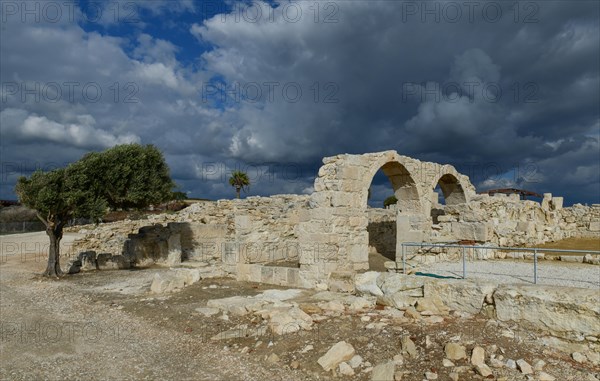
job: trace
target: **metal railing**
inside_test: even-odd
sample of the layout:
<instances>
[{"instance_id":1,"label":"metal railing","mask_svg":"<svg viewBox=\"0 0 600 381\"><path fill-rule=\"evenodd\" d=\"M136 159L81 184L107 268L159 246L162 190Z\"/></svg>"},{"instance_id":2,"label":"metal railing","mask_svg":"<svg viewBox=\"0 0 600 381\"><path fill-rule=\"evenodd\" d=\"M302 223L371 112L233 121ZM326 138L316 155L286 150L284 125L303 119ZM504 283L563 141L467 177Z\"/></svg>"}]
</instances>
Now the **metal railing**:
<instances>
[{"instance_id":1,"label":"metal railing","mask_svg":"<svg viewBox=\"0 0 600 381\"><path fill-rule=\"evenodd\" d=\"M406 247L417 247L421 248L426 247L431 248L435 247L444 248L457 248L462 249L462 278L466 279L467 274L466 257L466 249L479 250L487 250L518 251L524 251L533 252L533 267L534 284L538 284L538 252L573 253L587 254L600 255L600 251L588 250L560 249L531 248L525 247L513 247L491 246L478 246L470 245L446 244L407 242L402 244L402 265L403 273L406 274Z\"/></svg>"}]
</instances>

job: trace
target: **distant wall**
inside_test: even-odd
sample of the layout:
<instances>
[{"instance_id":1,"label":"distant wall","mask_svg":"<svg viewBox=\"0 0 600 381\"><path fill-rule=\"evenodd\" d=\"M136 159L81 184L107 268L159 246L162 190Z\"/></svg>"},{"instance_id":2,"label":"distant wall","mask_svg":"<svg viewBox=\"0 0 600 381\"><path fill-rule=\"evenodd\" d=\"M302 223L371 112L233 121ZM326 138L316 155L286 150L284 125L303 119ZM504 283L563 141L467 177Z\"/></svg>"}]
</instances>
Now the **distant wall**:
<instances>
[{"instance_id":1,"label":"distant wall","mask_svg":"<svg viewBox=\"0 0 600 381\"><path fill-rule=\"evenodd\" d=\"M379 253L389 258L393 258L395 256L396 246L396 209L386 209L372 208L367 210L369 222L367 228L369 235L369 246L374 247L377 251Z\"/></svg>"},{"instance_id":2,"label":"distant wall","mask_svg":"<svg viewBox=\"0 0 600 381\"><path fill-rule=\"evenodd\" d=\"M40 221L31 221L27 222L0 222L0 234L14 234L30 232L42 231L46 230L44 224Z\"/></svg>"},{"instance_id":3,"label":"distant wall","mask_svg":"<svg viewBox=\"0 0 600 381\"><path fill-rule=\"evenodd\" d=\"M481 242L488 242L502 246L531 246L559 240L571 237L600 237L600 205L596 204L589 206L578 204L566 208L562 208L562 198L552 196L547 194L545 200L540 203L533 201L522 201L515 197L479 195L473 198L470 203L443 207L445 215L439 216L436 236L441 240L445 238L449 240L473 240Z\"/></svg>"},{"instance_id":4,"label":"distant wall","mask_svg":"<svg viewBox=\"0 0 600 381\"><path fill-rule=\"evenodd\" d=\"M41 221L37 219L35 211L24 206L19 205L0 206L0 234L13 234L40 231L45 230L45 226Z\"/></svg>"}]
</instances>

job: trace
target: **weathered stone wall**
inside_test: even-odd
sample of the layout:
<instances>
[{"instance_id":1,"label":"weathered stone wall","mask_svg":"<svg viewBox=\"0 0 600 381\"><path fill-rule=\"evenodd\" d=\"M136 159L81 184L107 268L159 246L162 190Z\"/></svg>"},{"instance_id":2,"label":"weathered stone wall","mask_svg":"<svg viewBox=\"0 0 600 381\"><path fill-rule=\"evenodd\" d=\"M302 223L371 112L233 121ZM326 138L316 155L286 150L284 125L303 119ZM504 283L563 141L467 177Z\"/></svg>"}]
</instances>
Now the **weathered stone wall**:
<instances>
[{"instance_id":1,"label":"weathered stone wall","mask_svg":"<svg viewBox=\"0 0 600 381\"><path fill-rule=\"evenodd\" d=\"M375 248L377 252L389 258L393 258L395 256L396 248L396 210L393 209L368 208L368 216L369 222L367 228L369 236L369 246Z\"/></svg>"},{"instance_id":2,"label":"weathered stone wall","mask_svg":"<svg viewBox=\"0 0 600 381\"><path fill-rule=\"evenodd\" d=\"M502 246L532 246L571 237L600 237L600 205L585 206L578 204L568 208L554 207L550 204L519 200L515 197L478 195L467 204L444 206L444 210L446 214L438 217L438 223L435 227L435 240L442 241L471 240L481 242L488 242Z\"/></svg>"},{"instance_id":3,"label":"weathered stone wall","mask_svg":"<svg viewBox=\"0 0 600 381\"><path fill-rule=\"evenodd\" d=\"M168 258L174 247L179 249L181 260L184 260L222 266L226 273L235 274L247 279L249 275L247 264L264 264L274 262L298 262L299 254L299 245L296 231L300 213L307 208L308 196L294 195L280 195L271 197L250 197L240 200L220 200L216 202L199 202L179 212L149 216L147 220L123 221L95 226L89 225L79 229L85 236L75 242L72 252L91 251L121 255L131 259L133 263L144 264L149 262L175 264Z\"/></svg>"},{"instance_id":4,"label":"weathered stone wall","mask_svg":"<svg viewBox=\"0 0 600 381\"><path fill-rule=\"evenodd\" d=\"M71 251L75 253L82 251L95 251L99 253L122 254L127 241L130 235L138 234L141 228L156 225L165 226L170 223L186 223L190 227L181 232L181 245L184 252L184 258L202 255L202 248L199 244L205 238L214 238L210 233L203 237L200 233L204 230L214 231L227 224L227 215L231 212L221 213L227 209L220 206L219 202L201 202L175 213L167 213L156 215L149 215L147 219L133 220L127 220L97 225L74 226L68 229L83 234L82 238L75 241ZM203 226L209 227L203 230ZM194 238L199 236L199 240Z\"/></svg>"},{"instance_id":5,"label":"weathered stone wall","mask_svg":"<svg viewBox=\"0 0 600 381\"><path fill-rule=\"evenodd\" d=\"M475 195L475 190L468 177L458 173L454 167L421 161L400 155L395 150L361 155L340 155L324 158L314 185L315 192L310 196L308 213L302 216L298 229L301 252L300 262L301 266L300 279L301 284L306 287L315 287L332 277L339 279L359 271L368 270L368 247L369 243L367 205L368 189L376 172L381 169L389 179L398 201L397 207L399 212L407 217L407 223L416 230L425 231L430 230L430 212L433 199L433 191L439 183L448 204L457 204L467 202ZM406 238L398 228L398 239Z\"/></svg>"}]
</instances>

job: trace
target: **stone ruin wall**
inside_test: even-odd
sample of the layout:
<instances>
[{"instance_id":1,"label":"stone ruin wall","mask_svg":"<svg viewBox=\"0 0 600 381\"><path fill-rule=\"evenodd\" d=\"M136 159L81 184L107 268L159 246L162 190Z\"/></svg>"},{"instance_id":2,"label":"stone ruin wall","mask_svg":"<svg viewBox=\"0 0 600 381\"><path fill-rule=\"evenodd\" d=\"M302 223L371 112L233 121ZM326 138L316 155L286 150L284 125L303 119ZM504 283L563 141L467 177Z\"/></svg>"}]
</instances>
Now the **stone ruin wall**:
<instances>
[{"instance_id":1,"label":"stone ruin wall","mask_svg":"<svg viewBox=\"0 0 600 381\"><path fill-rule=\"evenodd\" d=\"M122 255L138 265L147 265L155 262L169 264L169 252L180 251L180 260L214 266L221 266L226 273L237 274L240 266L247 264L298 261L298 238L296 232L300 210L306 208L307 196L297 195L278 195L271 197L251 197L241 200L221 200L214 202L199 202L179 212L156 215L151 215L146 219L132 221L128 220L94 226L76 227L69 229L83 234L82 238L75 241L74 246L68 250L68 255L75 258L79 252L89 251Z\"/></svg>"},{"instance_id":2,"label":"stone ruin wall","mask_svg":"<svg viewBox=\"0 0 600 381\"><path fill-rule=\"evenodd\" d=\"M367 210L369 222L367 228L369 239L369 251L375 251L389 258L395 256L396 248L396 211L395 207L386 209L378 208L370 208Z\"/></svg>"},{"instance_id":3,"label":"stone ruin wall","mask_svg":"<svg viewBox=\"0 0 600 381\"><path fill-rule=\"evenodd\" d=\"M319 287L324 283L337 284L343 289L356 272L368 270L369 247L367 200L369 187L376 172L381 169L389 179L398 201L397 208L401 217L406 220L406 224L398 224L397 228L399 240L409 241L424 240L428 238L431 227L429 216L435 187L439 181L448 200L453 203L466 202L475 194L475 189L466 176L459 174L453 166L426 162L400 155L394 151L383 152L360 155L340 155L324 158L314 185L314 191L309 200L309 210L300 222L298 230L301 248L300 266L305 270L300 273L300 284L310 288Z\"/></svg>"},{"instance_id":4,"label":"stone ruin wall","mask_svg":"<svg viewBox=\"0 0 600 381\"><path fill-rule=\"evenodd\" d=\"M462 239L488 243L500 246L523 246L530 247L571 237L600 237L600 205L585 206L580 204L565 208L562 207L562 198L547 196L541 204L530 200L519 200L517 197L478 195L468 204L443 207L444 215L439 216L435 227L437 240L445 240ZM473 229L460 229L460 224L464 225ZM555 199L555 203L548 202Z\"/></svg>"},{"instance_id":5,"label":"stone ruin wall","mask_svg":"<svg viewBox=\"0 0 600 381\"><path fill-rule=\"evenodd\" d=\"M150 216L145 220L119 222L78 228L85 236L70 250L71 254L89 250L123 256L137 263L154 262L173 264L181 260L203 266L219 267L226 274L235 275L238 279L307 288L326 287L336 283L349 285L355 273L368 270L369 245L388 255L399 242L453 242L465 240L504 246L524 245L530 246L567 237L600 236L600 205L562 208L562 198L546 197L541 204L533 201L521 201L514 197L478 195L467 177L458 173L452 166L423 162L387 151L379 153L360 155L342 155L326 158L315 180L315 192L310 195L283 195L197 203L179 212ZM373 177L380 167L388 177L399 201L395 209L367 209L367 192ZM433 190L439 181L448 205L437 205L437 195ZM390 237L395 229L397 238Z\"/></svg>"}]
</instances>

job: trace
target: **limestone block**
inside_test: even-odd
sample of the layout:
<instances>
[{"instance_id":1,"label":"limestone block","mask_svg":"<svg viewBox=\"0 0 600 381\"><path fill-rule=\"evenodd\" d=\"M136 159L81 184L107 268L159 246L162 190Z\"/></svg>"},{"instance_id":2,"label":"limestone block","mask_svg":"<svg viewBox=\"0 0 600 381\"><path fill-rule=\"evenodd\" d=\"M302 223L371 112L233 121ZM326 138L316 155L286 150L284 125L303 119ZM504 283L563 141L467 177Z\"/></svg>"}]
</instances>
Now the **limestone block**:
<instances>
[{"instance_id":1,"label":"limestone block","mask_svg":"<svg viewBox=\"0 0 600 381\"><path fill-rule=\"evenodd\" d=\"M480 242L484 242L489 241L488 228L488 224L486 223L453 222L452 223L452 234L456 239L461 240L471 240Z\"/></svg>"},{"instance_id":2,"label":"limestone block","mask_svg":"<svg viewBox=\"0 0 600 381\"><path fill-rule=\"evenodd\" d=\"M551 208L552 194L550 193L544 193L543 196L542 203L541 201L541 206L542 210L549 211Z\"/></svg>"},{"instance_id":3,"label":"limestone block","mask_svg":"<svg viewBox=\"0 0 600 381\"><path fill-rule=\"evenodd\" d=\"M471 280L455 280L451 281L434 281L425 283L424 288L424 297L431 297L438 296L451 309L464 312L471 314L475 314L479 313L484 303L486 296L491 295L497 286L495 283Z\"/></svg>"},{"instance_id":4,"label":"limestone block","mask_svg":"<svg viewBox=\"0 0 600 381\"><path fill-rule=\"evenodd\" d=\"M536 225L532 222L526 221L528 222L518 222L517 225L517 229L518 231L526 233L528 235L534 235L536 231Z\"/></svg>"},{"instance_id":5,"label":"limestone block","mask_svg":"<svg viewBox=\"0 0 600 381\"><path fill-rule=\"evenodd\" d=\"M588 228L588 230L592 231L593 232L600 232L600 220L596 220L594 221L590 221Z\"/></svg>"},{"instance_id":6,"label":"limestone block","mask_svg":"<svg viewBox=\"0 0 600 381\"><path fill-rule=\"evenodd\" d=\"M170 280L164 278L160 275L159 274L155 274L153 281L151 285L151 292L154 293L159 294L164 293L169 291Z\"/></svg>"},{"instance_id":7,"label":"limestone block","mask_svg":"<svg viewBox=\"0 0 600 381\"><path fill-rule=\"evenodd\" d=\"M561 210L563 207L564 198L562 197L553 197L551 202L553 210Z\"/></svg>"},{"instance_id":8,"label":"limestone block","mask_svg":"<svg viewBox=\"0 0 600 381\"><path fill-rule=\"evenodd\" d=\"M314 208L323 207L331 207L331 201L332 193L334 192L324 191L320 191L318 192L314 192L311 196L309 202L310 207L314 209Z\"/></svg>"},{"instance_id":9,"label":"limestone block","mask_svg":"<svg viewBox=\"0 0 600 381\"><path fill-rule=\"evenodd\" d=\"M383 273L376 279L376 284L385 295L391 295L400 291L404 291L417 289L421 290L427 281L424 277L420 277L394 273Z\"/></svg>"},{"instance_id":10,"label":"limestone block","mask_svg":"<svg viewBox=\"0 0 600 381\"><path fill-rule=\"evenodd\" d=\"M173 270L165 273L155 274L151 287L151 292L159 294L164 293L171 292L179 290L200 280L200 272L196 269L179 269L177 270Z\"/></svg>"},{"instance_id":11,"label":"limestone block","mask_svg":"<svg viewBox=\"0 0 600 381\"><path fill-rule=\"evenodd\" d=\"M261 268L261 282L264 283L274 284L274 268L272 267L264 266L262 267Z\"/></svg>"},{"instance_id":12,"label":"limestone block","mask_svg":"<svg viewBox=\"0 0 600 381\"><path fill-rule=\"evenodd\" d=\"M335 236L334 234L326 233L306 233L303 238L308 242L312 243L313 244L326 244L330 243Z\"/></svg>"},{"instance_id":13,"label":"limestone block","mask_svg":"<svg viewBox=\"0 0 600 381\"><path fill-rule=\"evenodd\" d=\"M92 270L96 270L97 268L96 253L95 251L87 251L79 254L79 258L81 262L81 270L86 271Z\"/></svg>"},{"instance_id":14,"label":"limestone block","mask_svg":"<svg viewBox=\"0 0 600 381\"><path fill-rule=\"evenodd\" d=\"M331 177L335 176L337 169L336 165L331 165L327 163L325 165L321 166L318 172L318 177Z\"/></svg>"},{"instance_id":15,"label":"limestone block","mask_svg":"<svg viewBox=\"0 0 600 381\"><path fill-rule=\"evenodd\" d=\"M119 269L119 267L118 262L113 260L113 256L111 254L107 253L102 253L98 254L96 259L97 263L97 268L100 270L108 270Z\"/></svg>"},{"instance_id":16,"label":"limestone block","mask_svg":"<svg viewBox=\"0 0 600 381\"><path fill-rule=\"evenodd\" d=\"M307 222L311 220L311 212L307 209L299 209L297 215L298 223L303 223Z\"/></svg>"},{"instance_id":17,"label":"limestone block","mask_svg":"<svg viewBox=\"0 0 600 381\"><path fill-rule=\"evenodd\" d=\"M456 217L452 215L441 215L437 217L439 223L442 223L453 222L457 221Z\"/></svg>"},{"instance_id":18,"label":"limestone block","mask_svg":"<svg viewBox=\"0 0 600 381\"><path fill-rule=\"evenodd\" d=\"M359 263L368 262L369 255L368 254L368 246L360 245L353 245L348 248L349 252L349 260L354 263Z\"/></svg>"},{"instance_id":19,"label":"limestone block","mask_svg":"<svg viewBox=\"0 0 600 381\"><path fill-rule=\"evenodd\" d=\"M355 192L333 192L331 199L331 204L333 207L354 206L358 207L362 202L359 194Z\"/></svg>"},{"instance_id":20,"label":"limestone block","mask_svg":"<svg viewBox=\"0 0 600 381\"><path fill-rule=\"evenodd\" d=\"M169 266L173 266L182 262L182 256L181 243L180 234L174 232L168 239L167 246L168 244L168 252L167 263Z\"/></svg>"},{"instance_id":21,"label":"limestone block","mask_svg":"<svg viewBox=\"0 0 600 381\"><path fill-rule=\"evenodd\" d=\"M365 174L358 168L354 166L347 166L342 168L341 167L340 173L341 177L349 179L357 180L361 180L364 176ZM361 190L359 189L355 189L355 191Z\"/></svg>"},{"instance_id":22,"label":"limestone block","mask_svg":"<svg viewBox=\"0 0 600 381\"><path fill-rule=\"evenodd\" d=\"M417 297L410 296L401 292L390 295L386 295L382 296L377 299L378 304L389 306L402 310L406 309L415 305L418 299Z\"/></svg>"},{"instance_id":23,"label":"limestone block","mask_svg":"<svg viewBox=\"0 0 600 381\"><path fill-rule=\"evenodd\" d=\"M352 359L355 353L355 349L351 345L344 341L340 341L329 349L327 353L318 359L318 363L322 366L325 371L329 371L336 368L340 363Z\"/></svg>"},{"instance_id":24,"label":"limestone block","mask_svg":"<svg viewBox=\"0 0 600 381\"><path fill-rule=\"evenodd\" d=\"M364 273L356 275L354 279L356 291L360 293L377 296L382 296L383 294L382 290L378 287L377 282L378 277L380 276L380 272L369 271Z\"/></svg>"},{"instance_id":25,"label":"limestone block","mask_svg":"<svg viewBox=\"0 0 600 381\"><path fill-rule=\"evenodd\" d=\"M251 274L250 276L252 266L256 266L251 264L245 264L241 263L237 265L236 278L239 281L252 281L251 278Z\"/></svg>"},{"instance_id":26,"label":"limestone block","mask_svg":"<svg viewBox=\"0 0 600 381\"><path fill-rule=\"evenodd\" d=\"M339 292L350 293L354 292L355 288L354 283L354 277L353 273L349 272L332 272L328 284L330 290L334 292Z\"/></svg>"},{"instance_id":27,"label":"limestone block","mask_svg":"<svg viewBox=\"0 0 600 381\"><path fill-rule=\"evenodd\" d=\"M480 246L475 246L473 252L475 260L476 259L483 260L492 259L496 257L496 250L494 249L487 248L485 247L487 246L484 245Z\"/></svg>"},{"instance_id":28,"label":"limestone block","mask_svg":"<svg viewBox=\"0 0 600 381\"><path fill-rule=\"evenodd\" d=\"M306 265L301 268L299 272L299 276L298 287L307 288L312 289L317 287L322 281L317 272L309 269L310 265Z\"/></svg>"},{"instance_id":29,"label":"limestone block","mask_svg":"<svg viewBox=\"0 0 600 381\"><path fill-rule=\"evenodd\" d=\"M512 321L545 331L549 331L552 335L560 337L595 336L600 335L600 326L598 322L600 318L600 307L597 290L576 288L570 288L568 292L560 288L540 286L512 285L503 285L498 288L493 296L498 319L502 321Z\"/></svg>"},{"instance_id":30,"label":"limestone block","mask_svg":"<svg viewBox=\"0 0 600 381\"><path fill-rule=\"evenodd\" d=\"M511 201L520 201L520 195L518 194L510 194L508 198Z\"/></svg>"},{"instance_id":31,"label":"limestone block","mask_svg":"<svg viewBox=\"0 0 600 381\"><path fill-rule=\"evenodd\" d=\"M297 332L303 329L310 329L313 323L312 318L302 310L296 307L294 307L288 310L275 310L270 316L269 327L273 333L280 335Z\"/></svg>"},{"instance_id":32,"label":"limestone block","mask_svg":"<svg viewBox=\"0 0 600 381\"><path fill-rule=\"evenodd\" d=\"M458 343L447 343L444 348L445 354L448 359L453 360L459 360L467 358L466 349L464 346Z\"/></svg>"},{"instance_id":33,"label":"limestone block","mask_svg":"<svg viewBox=\"0 0 600 381\"><path fill-rule=\"evenodd\" d=\"M291 287L297 287L301 284L299 282L300 276L299 278L300 269L292 268L288 268L287 271L288 272L287 277L288 282L287 285Z\"/></svg>"},{"instance_id":34,"label":"limestone block","mask_svg":"<svg viewBox=\"0 0 600 381\"><path fill-rule=\"evenodd\" d=\"M273 267L273 284L280 285L284 286L288 284L288 280L287 277L288 272L286 267Z\"/></svg>"},{"instance_id":35,"label":"limestone block","mask_svg":"<svg viewBox=\"0 0 600 381\"><path fill-rule=\"evenodd\" d=\"M562 255L561 254L560 259L562 262L579 263L583 263L584 261L584 256L574 255L569 256L567 255Z\"/></svg>"},{"instance_id":36,"label":"limestone block","mask_svg":"<svg viewBox=\"0 0 600 381\"><path fill-rule=\"evenodd\" d=\"M240 244L233 242L225 242L222 246L221 260L224 264L233 265L237 264L241 258L240 251Z\"/></svg>"},{"instance_id":37,"label":"limestone block","mask_svg":"<svg viewBox=\"0 0 600 381\"><path fill-rule=\"evenodd\" d=\"M371 378L372 381L393 381L395 378L395 369L396 365L394 361L387 361L387 362L379 364L373 368Z\"/></svg>"}]
</instances>

